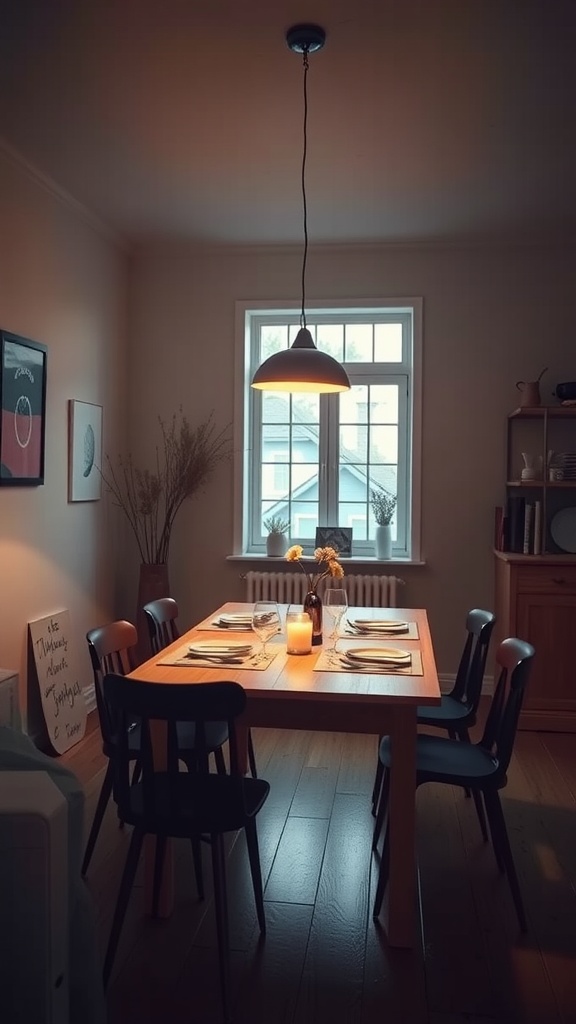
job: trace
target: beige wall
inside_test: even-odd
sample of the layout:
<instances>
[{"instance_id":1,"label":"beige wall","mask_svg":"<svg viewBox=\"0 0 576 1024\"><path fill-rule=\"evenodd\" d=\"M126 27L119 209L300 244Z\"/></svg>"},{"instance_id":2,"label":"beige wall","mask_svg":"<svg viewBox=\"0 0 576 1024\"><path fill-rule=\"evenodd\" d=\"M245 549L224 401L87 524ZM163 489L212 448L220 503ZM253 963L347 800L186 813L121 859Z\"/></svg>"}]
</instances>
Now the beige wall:
<instances>
[{"instance_id":1,"label":"beige wall","mask_svg":"<svg viewBox=\"0 0 576 1024\"><path fill-rule=\"evenodd\" d=\"M234 316L236 299L298 299L301 251L274 249L199 251L185 245L149 246L133 259L128 298L125 293L126 255L73 209L0 154L0 224L3 238L0 280L0 326L48 344L46 484L39 488L0 488L0 571L3 583L0 622L0 666L19 670L23 685L26 677L26 623L55 609L70 608L82 674L88 683L90 676L83 640L87 628L119 614L134 618L138 562L134 546L110 502L67 503L67 402L72 397L104 406L104 450L115 455L127 441L134 454L148 457L158 439L158 414L168 418L181 404L193 423L214 411L221 426L233 419ZM463 615L472 604L492 606L492 506L503 501L505 418L517 402L516 379L532 379L547 364L541 392L546 401L556 381L573 379L576 318L572 289L574 250L542 246L459 249L419 247L311 250L308 274L308 299L422 296L424 303L423 567L394 567L406 581L405 602L429 608L441 672L454 672L461 643ZM181 606L183 625L203 614L228 597L244 597L239 574L251 565L225 560L232 549L232 467L221 466L209 488L184 508L176 526L170 562L172 589ZM127 307L130 311L128 360L125 351Z\"/></svg>"},{"instance_id":2,"label":"beige wall","mask_svg":"<svg viewBox=\"0 0 576 1024\"><path fill-rule=\"evenodd\" d=\"M549 399L555 382L574 379L576 323L573 293L574 250L542 246L458 249L431 247L312 250L308 266L308 299L422 296L424 304L423 503L423 567L401 567L397 573L406 580L405 602L429 608L441 672L454 673L461 645L465 612L474 605L493 606L493 507L504 500L505 415L518 404L517 379L534 379L545 365L550 367L542 382L542 401ZM193 421L214 409L221 425L233 419L234 300L298 299L301 253L270 249L202 252L177 245L148 248L134 262L130 301L132 325L130 371L132 446L136 453L152 443L158 414L169 416L181 403ZM177 524L170 564L172 589L181 606L183 622L195 619L225 599L244 595L239 573L248 567L225 559L232 549L232 472L221 467L213 486L185 507Z\"/></svg>"},{"instance_id":3,"label":"beige wall","mask_svg":"<svg viewBox=\"0 0 576 1024\"><path fill-rule=\"evenodd\" d=\"M26 698L26 650L27 622L63 608L69 609L77 648L81 683L90 685L91 675L84 637L86 630L110 617L116 604L116 565L109 552L110 515L105 501L69 504L67 498L68 434L68 400L73 398L103 405L105 444L116 443L123 434L126 313L126 274L124 254L68 205L20 169L0 151L0 327L47 344L47 383L45 485L38 487L0 487L0 667L19 671L22 700Z\"/></svg>"}]
</instances>

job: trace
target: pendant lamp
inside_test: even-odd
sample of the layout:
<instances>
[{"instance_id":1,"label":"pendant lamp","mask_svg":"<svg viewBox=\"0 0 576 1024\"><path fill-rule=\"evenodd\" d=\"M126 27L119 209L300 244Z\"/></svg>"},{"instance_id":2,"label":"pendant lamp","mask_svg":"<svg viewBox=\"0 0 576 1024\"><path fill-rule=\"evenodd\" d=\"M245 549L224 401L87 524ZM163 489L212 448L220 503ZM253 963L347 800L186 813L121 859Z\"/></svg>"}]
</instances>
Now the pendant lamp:
<instances>
[{"instance_id":1,"label":"pendant lamp","mask_svg":"<svg viewBox=\"0 0 576 1024\"><path fill-rule=\"evenodd\" d=\"M329 355L318 350L306 325L305 302L305 278L308 244L307 215L307 202L305 180L307 149L307 118L308 108L307 87L308 55L322 48L325 41L325 30L319 26L306 24L294 26L287 31L286 40L290 50L303 54L304 109L302 170L301 174L303 205L304 247L301 278L301 304L300 329L290 349L276 353L264 361L254 375L251 386L257 389L293 392L333 393L349 390L350 384L347 374L342 365Z\"/></svg>"}]
</instances>

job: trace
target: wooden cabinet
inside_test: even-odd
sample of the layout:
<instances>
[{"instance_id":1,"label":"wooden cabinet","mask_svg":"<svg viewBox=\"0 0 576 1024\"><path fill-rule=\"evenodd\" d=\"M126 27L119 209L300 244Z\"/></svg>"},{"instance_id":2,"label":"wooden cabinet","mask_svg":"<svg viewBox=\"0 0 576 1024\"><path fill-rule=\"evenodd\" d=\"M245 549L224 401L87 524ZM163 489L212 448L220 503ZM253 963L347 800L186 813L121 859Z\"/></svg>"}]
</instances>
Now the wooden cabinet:
<instances>
[{"instance_id":1,"label":"wooden cabinet","mask_svg":"<svg viewBox=\"0 0 576 1024\"><path fill-rule=\"evenodd\" d=\"M533 668L525 698L519 728L540 730L576 732L576 555L550 555L530 556L496 551L495 558L497 641L513 634L532 643L536 651Z\"/></svg>"}]
</instances>

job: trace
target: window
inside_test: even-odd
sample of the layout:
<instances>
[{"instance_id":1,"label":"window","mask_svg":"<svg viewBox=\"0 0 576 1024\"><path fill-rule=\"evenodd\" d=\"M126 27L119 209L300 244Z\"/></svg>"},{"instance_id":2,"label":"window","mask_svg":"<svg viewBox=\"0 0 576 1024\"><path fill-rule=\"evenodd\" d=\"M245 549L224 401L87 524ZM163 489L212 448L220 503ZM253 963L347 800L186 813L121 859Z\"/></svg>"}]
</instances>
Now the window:
<instances>
[{"instance_id":1,"label":"window","mask_svg":"<svg viewBox=\"0 0 576 1024\"><path fill-rule=\"evenodd\" d=\"M352 557L373 557L376 525L370 502L370 489L379 485L398 497L393 525L393 557L419 559L420 391L420 300L392 304L387 302L341 306L317 304L306 312L307 325L317 346L344 364L351 382L351 391L337 395L294 394L261 391L250 388L251 375L265 358L291 345L300 327L298 308L253 308L238 303L238 323L244 345L244 360L236 419L239 459L237 467L236 554L265 553L264 518L276 513L290 522L290 541L312 550L317 525L351 527L353 531Z\"/></svg>"}]
</instances>

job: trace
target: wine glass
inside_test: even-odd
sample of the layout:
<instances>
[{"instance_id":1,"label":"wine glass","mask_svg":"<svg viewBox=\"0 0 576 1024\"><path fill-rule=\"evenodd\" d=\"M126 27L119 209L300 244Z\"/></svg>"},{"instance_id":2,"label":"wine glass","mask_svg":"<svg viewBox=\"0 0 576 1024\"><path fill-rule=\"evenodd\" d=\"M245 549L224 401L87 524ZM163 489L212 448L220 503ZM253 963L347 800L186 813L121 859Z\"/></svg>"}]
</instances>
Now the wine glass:
<instances>
[{"instance_id":1,"label":"wine glass","mask_svg":"<svg viewBox=\"0 0 576 1024\"><path fill-rule=\"evenodd\" d=\"M262 646L258 657L260 661L267 657L266 646L267 641L280 630L280 615L278 605L275 601L259 601L254 604L252 616L252 628L261 641Z\"/></svg>"},{"instance_id":2,"label":"wine glass","mask_svg":"<svg viewBox=\"0 0 576 1024\"><path fill-rule=\"evenodd\" d=\"M330 588L326 589L323 600L324 609L329 618L333 620L333 627L330 635L333 641L332 648L328 651L332 656L336 656L336 648L340 622L348 607L347 593L345 588L341 587L339 588Z\"/></svg>"}]
</instances>

